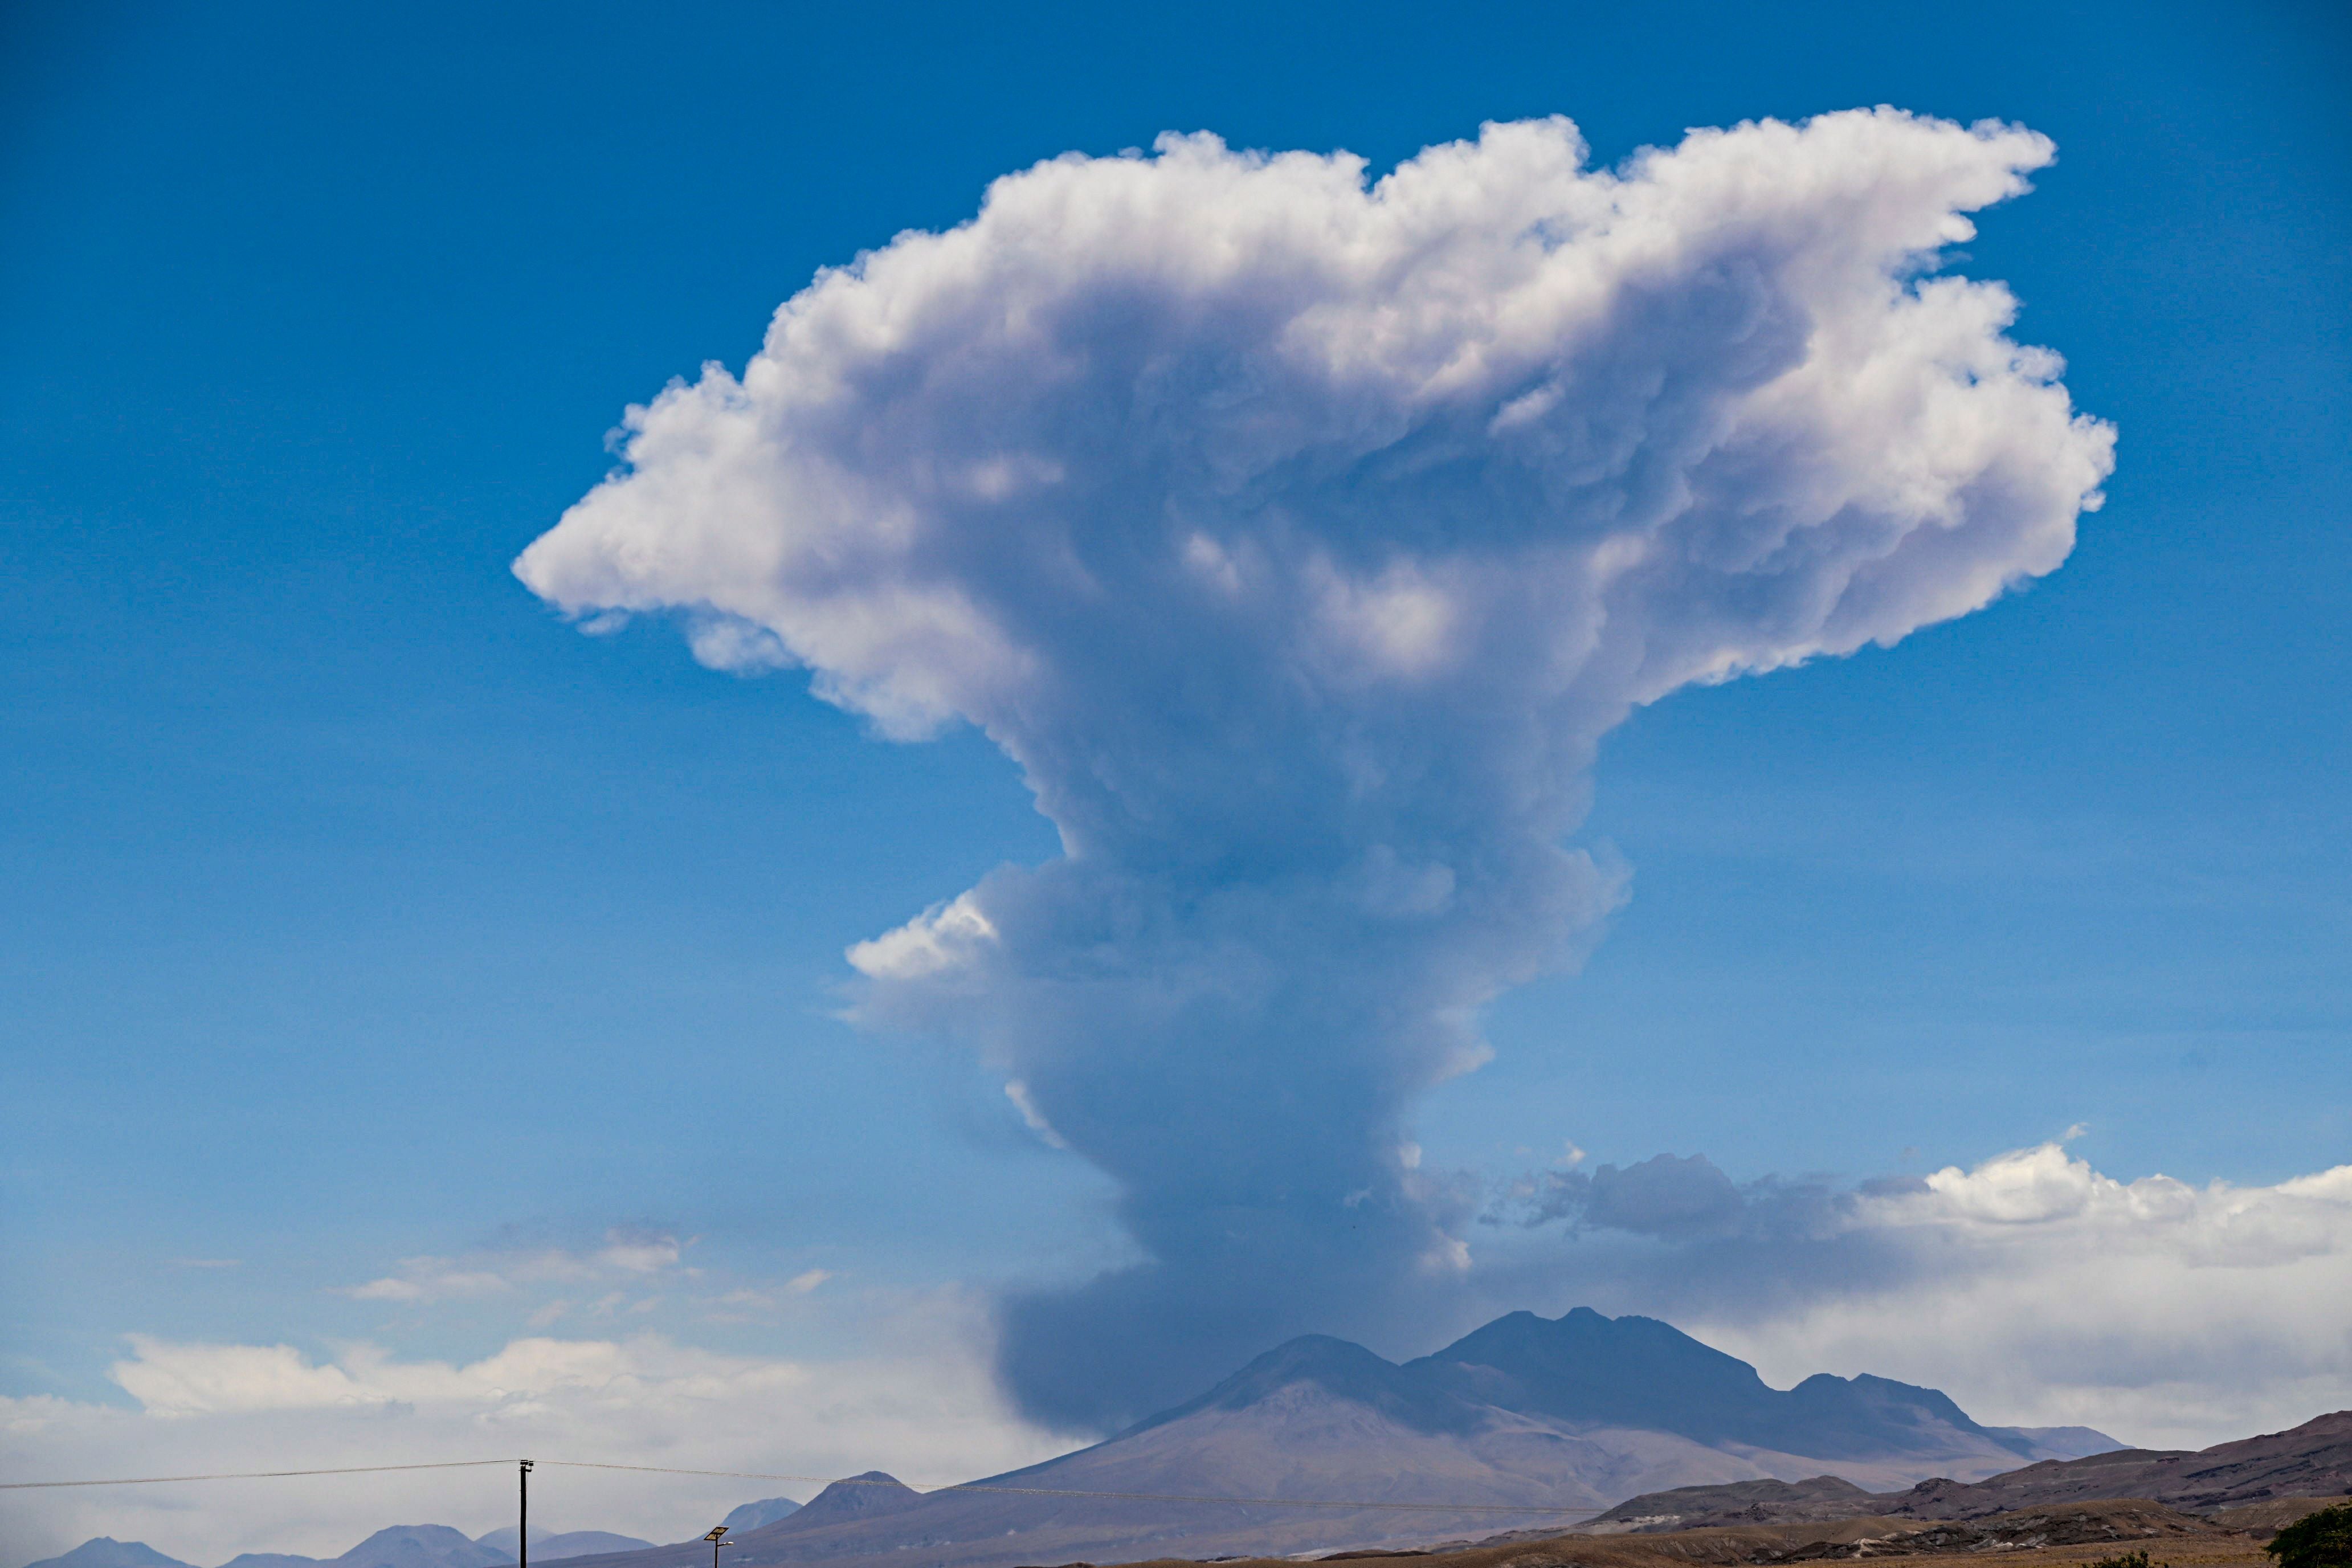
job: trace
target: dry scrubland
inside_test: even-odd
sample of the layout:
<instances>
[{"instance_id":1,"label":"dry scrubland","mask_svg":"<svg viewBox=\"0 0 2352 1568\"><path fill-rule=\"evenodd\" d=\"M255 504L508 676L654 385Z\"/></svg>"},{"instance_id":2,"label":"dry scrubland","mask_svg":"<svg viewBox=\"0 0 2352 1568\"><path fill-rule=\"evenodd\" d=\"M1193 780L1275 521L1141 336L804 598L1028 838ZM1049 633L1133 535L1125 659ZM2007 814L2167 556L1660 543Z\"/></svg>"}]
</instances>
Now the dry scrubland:
<instances>
[{"instance_id":1,"label":"dry scrubland","mask_svg":"<svg viewBox=\"0 0 2352 1568\"><path fill-rule=\"evenodd\" d=\"M2273 1568L2263 1545L2280 1527L2318 1509L2348 1500L2333 1498L2274 1500L2200 1517L2141 1500L2098 1501L2021 1510L1963 1523L1881 1517L1823 1522L1715 1527L1653 1534L1517 1534L1475 1543L1448 1543L1423 1551L1340 1552L1318 1560L1382 1568L1394 1559L1436 1559L1443 1568L1769 1568L1772 1565L1899 1557L1907 1568L1982 1562L1988 1556L2034 1568L2080 1568L2134 1551L2146 1551L2155 1568ZM1221 1559L1218 1568L1299 1568L1296 1558ZM1157 1559L1130 1568L1199 1568L1191 1559Z\"/></svg>"}]
</instances>

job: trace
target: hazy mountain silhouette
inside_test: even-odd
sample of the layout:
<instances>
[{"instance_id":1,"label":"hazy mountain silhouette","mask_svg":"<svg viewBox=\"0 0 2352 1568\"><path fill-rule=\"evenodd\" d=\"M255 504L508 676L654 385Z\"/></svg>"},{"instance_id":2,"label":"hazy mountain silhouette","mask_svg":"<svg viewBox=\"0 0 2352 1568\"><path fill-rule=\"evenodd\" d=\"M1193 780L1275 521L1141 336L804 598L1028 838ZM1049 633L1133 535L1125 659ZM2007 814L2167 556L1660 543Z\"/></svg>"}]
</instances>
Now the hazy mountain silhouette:
<instances>
[{"instance_id":1,"label":"hazy mountain silhouette","mask_svg":"<svg viewBox=\"0 0 2352 1568\"><path fill-rule=\"evenodd\" d=\"M516 1562L514 1553L478 1542L449 1526L426 1524L392 1527L379 1531L341 1556L325 1561L334 1568L502 1568Z\"/></svg>"},{"instance_id":2,"label":"hazy mountain silhouette","mask_svg":"<svg viewBox=\"0 0 2352 1568\"><path fill-rule=\"evenodd\" d=\"M719 1521L736 1533L744 1533L774 1522L798 1510L802 1505L790 1498L774 1498L741 1504L730 1511Z\"/></svg>"},{"instance_id":3,"label":"hazy mountain silhouette","mask_svg":"<svg viewBox=\"0 0 2352 1568\"><path fill-rule=\"evenodd\" d=\"M471 1540L454 1528L441 1525L394 1526L378 1531L339 1557L321 1559L289 1553L247 1552L230 1560L221 1568L497 1568L516 1563L517 1530L510 1525ZM29 1564L27 1568L193 1568L139 1542L121 1542L100 1536L61 1556ZM532 1568L570 1558L654 1549L652 1543L632 1536L593 1531L551 1533L534 1530L531 1536Z\"/></svg>"},{"instance_id":4,"label":"hazy mountain silhouette","mask_svg":"<svg viewBox=\"0 0 2352 1568\"><path fill-rule=\"evenodd\" d=\"M781 1532L820 1530L896 1514L921 1505L922 1496L878 1469L831 1483L813 1500L789 1515L750 1533L755 1537L773 1537Z\"/></svg>"},{"instance_id":5,"label":"hazy mountain silhouette","mask_svg":"<svg viewBox=\"0 0 2352 1568\"><path fill-rule=\"evenodd\" d=\"M103 1536L89 1540L68 1552L28 1565L28 1568L193 1568L189 1565L168 1556L140 1542L121 1542Z\"/></svg>"}]
</instances>

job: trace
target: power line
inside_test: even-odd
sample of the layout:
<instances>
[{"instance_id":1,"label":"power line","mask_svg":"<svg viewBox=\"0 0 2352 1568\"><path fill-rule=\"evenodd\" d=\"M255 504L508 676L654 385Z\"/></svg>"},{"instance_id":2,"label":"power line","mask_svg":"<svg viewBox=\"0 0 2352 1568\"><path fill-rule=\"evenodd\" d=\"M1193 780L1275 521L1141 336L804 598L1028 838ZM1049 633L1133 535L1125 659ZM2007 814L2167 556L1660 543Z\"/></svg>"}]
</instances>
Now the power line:
<instances>
[{"instance_id":1,"label":"power line","mask_svg":"<svg viewBox=\"0 0 2352 1568\"><path fill-rule=\"evenodd\" d=\"M179 1482L358 1474L511 1465L517 1461L503 1459L478 1460L254 1472L238 1472L178 1476L15 1482L0 1482L0 1489L28 1489L56 1488L160 1484Z\"/></svg>"},{"instance_id":2,"label":"power line","mask_svg":"<svg viewBox=\"0 0 2352 1568\"><path fill-rule=\"evenodd\" d=\"M942 1492L973 1492L1084 1499L1217 1504L1255 1507L1291 1507L1459 1513L1549 1514L1593 1515L1601 1510L1536 1504L1413 1502L1293 1498L1258 1498L1011 1486L975 1482L905 1489L929 1495ZM37 1481L0 1482L0 1489L28 1489L383 1473L514 1465L514 1458L176 1476ZM861 1477L832 1478L792 1473L736 1471L584 1461L539 1460L542 1467L812 1483L828 1486L905 1486L898 1481Z\"/></svg>"}]
</instances>

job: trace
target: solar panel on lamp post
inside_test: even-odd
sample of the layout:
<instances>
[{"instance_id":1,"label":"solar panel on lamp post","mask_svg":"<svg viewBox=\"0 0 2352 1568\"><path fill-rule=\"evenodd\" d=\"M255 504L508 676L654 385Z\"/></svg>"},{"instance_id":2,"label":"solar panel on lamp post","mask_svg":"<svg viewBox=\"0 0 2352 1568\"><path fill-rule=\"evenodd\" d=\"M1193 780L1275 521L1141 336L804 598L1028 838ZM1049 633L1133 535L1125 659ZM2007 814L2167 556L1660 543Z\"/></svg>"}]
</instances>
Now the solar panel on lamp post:
<instances>
[{"instance_id":1,"label":"solar panel on lamp post","mask_svg":"<svg viewBox=\"0 0 2352 1568\"><path fill-rule=\"evenodd\" d=\"M703 1538L711 1543L713 1548L713 1568L719 1568L719 1552L722 1545L730 1545L734 1543L723 1542L721 1538L728 1533L729 1529L727 1525L721 1524L711 1531Z\"/></svg>"}]
</instances>

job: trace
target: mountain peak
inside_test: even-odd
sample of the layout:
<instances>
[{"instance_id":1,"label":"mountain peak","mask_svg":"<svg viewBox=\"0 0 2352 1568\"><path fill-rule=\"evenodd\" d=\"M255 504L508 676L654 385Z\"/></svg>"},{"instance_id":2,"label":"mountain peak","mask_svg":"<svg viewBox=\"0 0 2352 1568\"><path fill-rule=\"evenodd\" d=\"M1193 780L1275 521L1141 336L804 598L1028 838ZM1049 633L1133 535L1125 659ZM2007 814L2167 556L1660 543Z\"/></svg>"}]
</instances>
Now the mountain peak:
<instances>
[{"instance_id":1,"label":"mountain peak","mask_svg":"<svg viewBox=\"0 0 2352 1568\"><path fill-rule=\"evenodd\" d=\"M921 1505L923 1496L885 1471L873 1470L831 1482L809 1502L761 1527L762 1540L900 1511Z\"/></svg>"},{"instance_id":2,"label":"mountain peak","mask_svg":"<svg viewBox=\"0 0 2352 1568\"><path fill-rule=\"evenodd\" d=\"M742 1504L729 1512L721 1522L739 1534L763 1528L799 1511L802 1505L793 1499L779 1497Z\"/></svg>"},{"instance_id":3,"label":"mountain peak","mask_svg":"<svg viewBox=\"0 0 2352 1568\"><path fill-rule=\"evenodd\" d=\"M1549 1321L1523 1310L1499 1318L1408 1368L1449 1382L1464 1393L1517 1409L1602 1425L1672 1431L1702 1441L1723 1441L1751 1422L1773 1394L1750 1366L1656 1320L1631 1315L1614 1319L1580 1306Z\"/></svg>"},{"instance_id":4,"label":"mountain peak","mask_svg":"<svg viewBox=\"0 0 2352 1568\"><path fill-rule=\"evenodd\" d=\"M1399 1368L1359 1344L1327 1335L1300 1335L1259 1356L1210 1392L1216 1403L1231 1405L1247 1402L1248 1397L1301 1381L1313 1381L1338 1391L1382 1389L1393 1383Z\"/></svg>"},{"instance_id":5,"label":"mountain peak","mask_svg":"<svg viewBox=\"0 0 2352 1568\"><path fill-rule=\"evenodd\" d=\"M121 1542L102 1536L91 1539L62 1555L31 1564L27 1568L191 1568L187 1564L163 1554L142 1542Z\"/></svg>"},{"instance_id":6,"label":"mountain peak","mask_svg":"<svg viewBox=\"0 0 2352 1568\"><path fill-rule=\"evenodd\" d=\"M1362 1405L1415 1429L1429 1432L1466 1430L1480 1418L1447 1391L1437 1389L1360 1345L1328 1335L1308 1334L1292 1339L1260 1356L1195 1399L1150 1417L1118 1436L1130 1436L1207 1410L1243 1411L1304 1384L1334 1398Z\"/></svg>"},{"instance_id":7,"label":"mountain peak","mask_svg":"<svg viewBox=\"0 0 2352 1568\"><path fill-rule=\"evenodd\" d=\"M450 1526L432 1524L387 1527L331 1561L336 1568L505 1568L515 1561L512 1553L477 1542Z\"/></svg>"}]
</instances>

